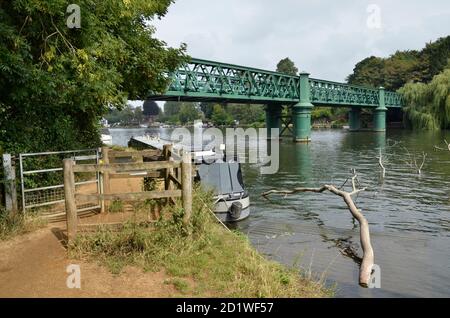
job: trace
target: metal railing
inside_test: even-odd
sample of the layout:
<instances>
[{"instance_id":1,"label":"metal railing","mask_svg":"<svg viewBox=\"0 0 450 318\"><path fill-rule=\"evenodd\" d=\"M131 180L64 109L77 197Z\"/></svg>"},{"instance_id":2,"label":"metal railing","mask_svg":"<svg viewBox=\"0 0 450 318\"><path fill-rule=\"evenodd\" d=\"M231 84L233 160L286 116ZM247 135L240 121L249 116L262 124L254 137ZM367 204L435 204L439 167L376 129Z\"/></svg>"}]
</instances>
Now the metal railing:
<instances>
[{"instance_id":1,"label":"metal railing","mask_svg":"<svg viewBox=\"0 0 450 318\"><path fill-rule=\"evenodd\" d=\"M19 154L20 177L20 181L22 201L22 210L25 214L28 211L38 209L40 214L45 217L53 217L65 213L64 202L65 202L64 191L62 159L71 158L78 163L94 163L99 164L99 149L85 149L83 150L76 150L52 152L26 153ZM99 193L100 187L100 178L99 173L95 173L95 180L86 176L78 178L75 185L79 187L91 184L96 184L95 190ZM78 213L100 208L99 202L88 202L78 207Z\"/></svg>"}]
</instances>

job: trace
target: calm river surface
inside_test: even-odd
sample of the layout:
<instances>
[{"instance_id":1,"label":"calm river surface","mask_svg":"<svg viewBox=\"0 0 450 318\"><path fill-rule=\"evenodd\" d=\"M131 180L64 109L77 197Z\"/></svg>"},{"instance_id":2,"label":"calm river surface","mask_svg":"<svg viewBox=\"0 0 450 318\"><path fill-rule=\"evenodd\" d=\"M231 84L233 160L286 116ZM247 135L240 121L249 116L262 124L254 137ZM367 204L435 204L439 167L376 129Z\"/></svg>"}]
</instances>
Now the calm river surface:
<instances>
[{"instance_id":1,"label":"calm river surface","mask_svg":"<svg viewBox=\"0 0 450 318\"><path fill-rule=\"evenodd\" d=\"M248 235L254 246L269 257L285 264L299 267L318 276L325 275L328 284L337 283L337 297L450 297L450 153L433 149L435 145L445 146L443 139L450 140L450 133L417 133L405 130L390 130L385 134L366 132L351 133L343 130L313 131L311 144L296 144L287 138L280 143L280 167L278 173L273 175L262 175L258 164L243 164L244 180L250 193L252 210L250 218L238 224L237 228ZM315 187L325 184L341 185L351 174L350 168L356 168L361 184L368 189L354 200L369 222L376 263L381 268L381 289L365 289L358 286L359 265L353 254L361 255L359 240L359 228L355 227L350 214L341 198L328 193L320 194L305 193L286 197L272 197L269 202L259 195L267 190L308 186ZM114 144L126 145L130 137L144 134L145 129L110 129ZM417 156L417 165L422 163L422 152L426 153L427 157L420 176L404 162L410 157L404 147ZM388 159L386 177L381 180L377 157L380 149ZM159 132L163 138L169 136L169 130L163 129L146 130L151 133ZM257 146L250 143L249 148ZM391 148L392 143L399 143Z\"/></svg>"}]
</instances>

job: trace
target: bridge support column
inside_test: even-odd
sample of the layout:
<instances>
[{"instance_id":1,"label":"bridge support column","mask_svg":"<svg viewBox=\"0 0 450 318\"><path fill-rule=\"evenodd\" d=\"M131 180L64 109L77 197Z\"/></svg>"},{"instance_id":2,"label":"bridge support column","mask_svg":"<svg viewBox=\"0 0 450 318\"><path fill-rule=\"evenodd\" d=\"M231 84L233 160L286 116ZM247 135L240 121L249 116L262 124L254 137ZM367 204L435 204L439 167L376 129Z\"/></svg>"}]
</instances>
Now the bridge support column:
<instances>
[{"instance_id":1,"label":"bridge support column","mask_svg":"<svg viewBox=\"0 0 450 318\"><path fill-rule=\"evenodd\" d=\"M267 135L267 139L275 139L280 138L280 135L278 136L272 136L271 133L271 129L274 128L278 128L279 130L279 134L282 134L281 133L281 118L280 120L282 108L281 104L271 103L266 106L266 121Z\"/></svg>"},{"instance_id":2,"label":"bridge support column","mask_svg":"<svg viewBox=\"0 0 450 318\"><path fill-rule=\"evenodd\" d=\"M385 89L382 87L380 87L379 92L379 105L375 110L373 116L374 131L379 132L385 132L386 130L386 115L387 109L385 105Z\"/></svg>"},{"instance_id":3,"label":"bridge support column","mask_svg":"<svg viewBox=\"0 0 450 318\"><path fill-rule=\"evenodd\" d=\"M299 86L300 92L300 102L294 105L292 112L294 129L294 142L311 142L311 112L314 105L310 101L310 94L309 73L303 72L300 75L300 82Z\"/></svg>"},{"instance_id":4,"label":"bridge support column","mask_svg":"<svg viewBox=\"0 0 450 318\"><path fill-rule=\"evenodd\" d=\"M351 111L349 113L349 130L352 131L359 131L361 128L361 109L356 107L352 107Z\"/></svg>"}]
</instances>

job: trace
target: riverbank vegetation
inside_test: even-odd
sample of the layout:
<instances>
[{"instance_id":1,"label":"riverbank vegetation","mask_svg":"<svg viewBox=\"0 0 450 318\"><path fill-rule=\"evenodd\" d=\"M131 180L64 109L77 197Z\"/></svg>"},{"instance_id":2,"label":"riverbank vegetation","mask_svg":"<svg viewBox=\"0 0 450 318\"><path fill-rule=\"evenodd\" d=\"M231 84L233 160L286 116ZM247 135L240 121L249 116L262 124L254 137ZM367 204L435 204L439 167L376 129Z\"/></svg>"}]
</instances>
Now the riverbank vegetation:
<instances>
[{"instance_id":1,"label":"riverbank vegetation","mask_svg":"<svg viewBox=\"0 0 450 318\"><path fill-rule=\"evenodd\" d=\"M166 282L173 285L183 295L198 297L319 297L331 296L331 292L323 287L322 281L307 277L294 268L289 269L275 262L267 260L252 247L245 236L236 232L231 232L218 223L210 211L212 201L210 195L201 192L197 189L194 196L191 234L187 235L182 224L183 211L179 204L163 209L161 218L153 226L143 225L131 221L126 224L123 230L116 232L103 228L92 234L82 234L70 247L70 253L72 257L99 262L118 275L127 266L136 266L146 271L158 271L163 270L171 277Z\"/></svg>"},{"instance_id":2,"label":"riverbank vegetation","mask_svg":"<svg viewBox=\"0 0 450 318\"><path fill-rule=\"evenodd\" d=\"M403 96L405 104L404 111L404 121L406 125L414 129L426 129L433 130L450 128L450 35L429 43L420 51L415 50L399 51L387 58L383 58L372 56L363 60L356 65L354 71L348 78L348 83L378 87L382 86L389 90L397 90Z\"/></svg>"},{"instance_id":3,"label":"riverbank vegetation","mask_svg":"<svg viewBox=\"0 0 450 318\"><path fill-rule=\"evenodd\" d=\"M5 211L0 205L0 241L10 239L16 236L25 234L36 230L46 225L48 223L43 219L37 217L33 215L25 215L21 213L14 213Z\"/></svg>"}]
</instances>

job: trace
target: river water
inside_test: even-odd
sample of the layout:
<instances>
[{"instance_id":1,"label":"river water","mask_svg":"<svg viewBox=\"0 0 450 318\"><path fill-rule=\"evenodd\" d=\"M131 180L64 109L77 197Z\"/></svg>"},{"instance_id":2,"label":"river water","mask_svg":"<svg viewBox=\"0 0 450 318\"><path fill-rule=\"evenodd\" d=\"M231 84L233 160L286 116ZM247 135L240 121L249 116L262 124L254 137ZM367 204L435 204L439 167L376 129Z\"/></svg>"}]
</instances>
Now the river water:
<instances>
[{"instance_id":1,"label":"river water","mask_svg":"<svg viewBox=\"0 0 450 318\"><path fill-rule=\"evenodd\" d=\"M318 278L324 277L328 285L336 284L336 297L450 297L450 152L436 151L434 145L445 147L444 139L450 140L450 132L434 133L422 132L418 133L405 130L391 130L386 133L359 132L353 133L343 130L313 130L311 144L296 144L287 138L280 142L280 166L277 174L262 175L259 164L243 163L244 180L250 193L252 210L250 218L238 224L237 228L248 235L253 245L261 252L271 258L287 265L298 267ZM358 285L359 264L358 256L362 255L359 240L359 227L355 225L345 204L341 198L329 193L318 194L306 193L285 197L271 197L269 201L260 196L266 190L299 187L316 187L326 184L340 185L350 176L352 167L357 170L361 185L368 189L353 199L369 221L376 263L380 268L381 288L366 289ZM114 144L126 145L130 137L144 134L145 129L110 129ZM386 161L386 178L381 177L377 157L380 147ZM413 156L420 167L424 152L427 156L420 175L414 169ZM159 133L163 137L169 137L170 129L153 129L146 132ZM254 143L248 148L257 147Z\"/></svg>"}]
</instances>

